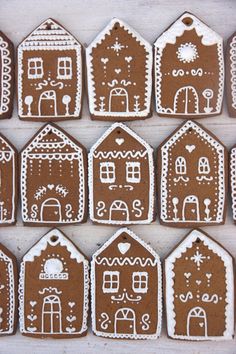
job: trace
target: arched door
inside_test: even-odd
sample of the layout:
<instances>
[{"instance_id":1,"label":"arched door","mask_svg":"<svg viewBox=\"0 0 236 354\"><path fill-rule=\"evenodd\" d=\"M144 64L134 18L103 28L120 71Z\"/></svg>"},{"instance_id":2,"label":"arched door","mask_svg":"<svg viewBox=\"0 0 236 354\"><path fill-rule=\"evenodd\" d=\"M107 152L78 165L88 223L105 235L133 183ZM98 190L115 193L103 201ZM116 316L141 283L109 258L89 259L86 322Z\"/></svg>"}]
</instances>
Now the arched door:
<instances>
[{"instance_id":1,"label":"arched door","mask_svg":"<svg viewBox=\"0 0 236 354\"><path fill-rule=\"evenodd\" d=\"M38 106L38 115L41 116L55 116L57 115L57 111L56 92L53 90L49 90L44 92L40 95Z\"/></svg>"},{"instance_id":2,"label":"arched door","mask_svg":"<svg viewBox=\"0 0 236 354\"><path fill-rule=\"evenodd\" d=\"M182 220L185 221L200 221L200 220L199 201L197 196L193 195L189 195L184 199L182 213Z\"/></svg>"},{"instance_id":3,"label":"arched door","mask_svg":"<svg viewBox=\"0 0 236 354\"><path fill-rule=\"evenodd\" d=\"M46 296L43 301L42 312L42 332L45 333L61 333L62 331L61 307L61 302L58 296L54 295L49 295L51 296Z\"/></svg>"},{"instance_id":4,"label":"arched door","mask_svg":"<svg viewBox=\"0 0 236 354\"><path fill-rule=\"evenodd\" d=\"M189 311L187 319L187 335L190 336L207 336L207 320L206 313L204 309L200 307L195 307Z\"/></svg>"},{"instance_id":5,"label":"arched door","mask_svg":"<svg viewBox=\"0 0 236 354\"><path fill-rule=\"evenodd\" d=\"M128 96L128 92L123 88L114 88L110 91L109 102L109 111L112 112L128 112L129 110Z\"/></svg>"},{"instance_id":6,"label":"arched door","mask_svg":"<svg viewBox=\"0 0 236 354\"><path fill-rule=\"evenodd\" d=\"M45 221L60 222L62 218L61 213L61 205L59 201L55 198L47 198L42 204L41 208L40 217L41 221Z\"/></svg>"},{"instance_id":7,"label":"arched door","mask_svg":"<svg viewBox=\"0 0 236 354\"><path fill-rule=\"evenodd\" d=\"M184 86L177 91L174 98L174 112L177 113L191 114L195 114L199 113L199 100L198 95L195 88L191 86Z\"/></svg>"},{"instance_id":8,"label":"arched door","mask_svg":"<svg viewBox=\"0 0 236 354\"><path fill-rule=\"evenodd\" d=\"M118 334L126 333L127 334L135 334L136 332L136 321L135 314L134 310L133 310L129 308L123 308L116 311L115 315L114 332Z\"/></svg>"},{"instance_id":9,"label":"arched door","mask_svg":"<svg viewBox=\"0 0 236 354\"><path fill-rule=\"evenodd\" d=\"M115 200L112 204L110 208L109 216L109 220L117 220L128 221L129 219L129 212L127 204L124 201L120 200Z\"/></svg>"}]
</instances>

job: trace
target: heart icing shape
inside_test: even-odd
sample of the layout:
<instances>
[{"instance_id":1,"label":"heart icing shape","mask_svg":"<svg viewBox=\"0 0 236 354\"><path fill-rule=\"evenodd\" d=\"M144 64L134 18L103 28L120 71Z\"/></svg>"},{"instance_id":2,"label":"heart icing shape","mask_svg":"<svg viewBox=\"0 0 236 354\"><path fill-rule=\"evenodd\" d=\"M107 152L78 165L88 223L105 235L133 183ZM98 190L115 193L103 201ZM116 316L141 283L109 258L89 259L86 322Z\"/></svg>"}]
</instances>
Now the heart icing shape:
<instances>
[{"instance_id":1,"label":"heart icing shape","mask_svg":"<svg viewBox=\"0 0 236 354\"><path fill-rule=\"evenodd\" d=\"M199 285L200 285L202 281L200 280L196 280L196 284Z\"/></svg>"},{"instance_id":2,"label":"heart icing shape","mask_svg":"<svg viewBox=\"0 0 236 354\"><path fill-rule=\"evenodd\" d=\"M76 302L68 302L69 307L72 308L74 307L75 303Z\"/></svg>"},{"instance_id":3,"label":"heart icing shape","mask_svg":"<svg viewBox=\"0 0 236 354\"><path fill-rule=\"evenodd\" d=\"M122 243L122 242L118 244L118 248L121 254L124 254L130 249L131 245L130 243Z\"/></svg>"},{"instance_id":4,"label":"heart icing shape","mask_svg":"<svg viewBox=\"0 0 236 354\"><path fill-rule=\"evenodd\" d=\"M195 209L191 209L191 212L194 213L197 211Z\"/></svg>"},{"instance_id":5,"label":"heart icing shape","mask_svg":"<svg viewBox=\"0 0 236 354\"><path fill-rule=\"evenodd\" d=\"M71 333L75 332L76 328L75 327L71 327L70 329L70 327L66 327L66 331L69 333Z\"/></svg>"},{"instance_id":6,"label":"heart icing shape","mask_svg":"<svg viewBox=\"0 0 236 354\"><path fill-rule=\"evenodd\" d=\"M125 61L129 63L131 62L133 58L130 56L126 57L125 56Z\"/></svg>"},{"instance_id":7,"label":"heart icing shape","mask_svg":"<svg viewBox=\"0 0 236 354\"><path fill-rule=\"evenodd\" d=\"M206 276L209 280L212 276L212 273L206 273Z\"/></svg>"},{"instance_id":8,"label":"heart icing shape","mask_svg":"<svg viewBox=\"0 0 236 354\"><path fill-rule=\"evenodd\" d=\"M187 279L190 278L191 274L192 273L184 273L184 275Z\"/></svg>"},{"instance_id":9,"label":"heart icing shape","mask_svg":"<svg viewBox=\"0 0 236 354\"><path fill-rule=\"evenodd\" d=\"M124 138L116 138L115 141L119 146L123 144L124 142Z\"/></svg>"},{"instance_id":10,"label":"heart icing shape","mask_svg":"<svg viewBox=\"0 0 236 354\"><path fill-rule=\"evenodd\" d=\"M101 62L105 64L110 60L107 58L101 58Z\"/></svg>"},{"instance_id":11,"label":"heart icing shape","mask_svg":"<svg viewBox=\"0 0 236 354\"><path fill-rule=\"evenodd\" d=\"M30 332L34 332L38 329L35 327L27 327L27 330Z\"/></svg>"},{"instance_id":12,"label":"heart icing shape","mask_svg":"<svg viewBox=\"0 0 236 354\"><path fill-rule=\"evenodd\" d=\"M203 322L200 322L199 325L201 328L205 325L204 324Z\"/></svg>"},{"instance_id":13,"label":"heart icing shape","mask_svg":"<svg viewBox=\"0 0 236 354\"><path fill-rule=\"evenodd\" d=\"M49 190L52 190L54 188L54 184L48 184L47 186Z\"/></svg>"},{"instance_id":14,"label":"heart icing shape","mask_svg":"<svg viewBox=\"0 0 236 354\"><path fill-rule=\"evenodd\" d=\"M194 145L186 145L185 148L189 153L191 153L195 150L196 146Z\"/></svg>"},{"instance_id":15,"label":"heart icing shape","mask_svg":"<svg viewBox=\"0 0 236 354\"><path fill-rule=\"evenodd\" d=\"M27 318L32 322L36 320L37 319L37 315L36 315L30 314L32 315L28 315Z\"/></svg>"},{"instance_id":16,"label":"heart icing shape","mask_svg":"<svg viewBox=\"0 0 236 354\"><path fill-rule=\"evenodd\" d=\"M121 69L120 68L117 68L113 70L117 73L115 74L119 74L121 71Z\"/></svg>"},{"instance_id":17,"label":"heart icing shape","mask_svg":"<svg viewBox=\"0 0 236 354\"><path fill-rule=\"evenodd\" d=\"M38 303L35 301L30 301L31 308L32 307L33 307Z\"/></svg>"}]
</instances>

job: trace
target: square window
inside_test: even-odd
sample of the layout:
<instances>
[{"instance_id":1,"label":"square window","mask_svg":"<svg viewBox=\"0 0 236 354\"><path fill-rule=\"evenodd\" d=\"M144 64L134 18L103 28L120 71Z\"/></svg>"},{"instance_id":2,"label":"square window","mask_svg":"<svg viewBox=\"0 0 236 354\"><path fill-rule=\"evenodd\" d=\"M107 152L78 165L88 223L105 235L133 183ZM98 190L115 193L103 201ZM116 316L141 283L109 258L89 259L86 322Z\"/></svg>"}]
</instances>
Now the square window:
<instances>
[{"instance_id":1,"label":"square window","mask_svg":"<svg viewBox=\"0 0 236 354\"><path fill-rule=\"evenodd\" d=\"M115 181L115 164L112 162L102 162L104 163L100 163L100 179L102 183L114 183Z\"/></svg>"},{"instance_id":2,"label":"square window","mask_svg":"<svg viewBox=\"0 0 236 354\"><path fill-rule=\"evenodd\" d=\"M103 292L106 293L114 293L118 292L119 288L119 277L120 273L117 271L104 271L103 276Z\"/></svg>"},{"instance_id":3,"label":"square window","mask_svg":"<svg viewBox=\"0 0 236 354\"><path fill-rule=\"evenodd\" d=\"M140 162L126 162L126 181L132 183L139 183L141 179Z\"/></svg>"},{"instance_id":4,"label":"square window","mask_svg":"<svg viewBox=\"0 0 236 354\"><path fill-rule=\"evenodd\" d=\"M28 78L31 79L35 79L42 78L44 73L43 72L43 59L40 57L36 57L38 58L29 58L28 61Z\"/></svg>"},{"instance_id":5,"label":"square window","mask_svg":"<svg viewBox=\"0 0 236 354\"><path fill-rule=\"evenodd\" d=\"M72 77L72 59L69 57L62 57L58 58L57 76L58 79L71 79Z\"/></svg>"},{"instance_id":6,"label":"square window","mask_svg":"<svg viewBox=\"0 0 236 354\"><path fill-rule=\"evenodd\" d=\"M146 272L133 272L132 277L132 287L134 292L137 293L146 293L148 289L148 273Z\"/></svg>"}]
</instances>

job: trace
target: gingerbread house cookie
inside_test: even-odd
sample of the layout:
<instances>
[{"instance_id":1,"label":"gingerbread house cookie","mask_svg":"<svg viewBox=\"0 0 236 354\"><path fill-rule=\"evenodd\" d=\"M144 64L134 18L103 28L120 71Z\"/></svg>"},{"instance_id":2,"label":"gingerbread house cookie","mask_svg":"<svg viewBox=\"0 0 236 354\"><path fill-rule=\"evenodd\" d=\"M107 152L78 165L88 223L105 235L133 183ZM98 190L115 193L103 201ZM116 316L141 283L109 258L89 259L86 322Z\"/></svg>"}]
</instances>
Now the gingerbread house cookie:
<instances>
[{"instance_id":1,"label":"gingerbread house cookie","mask_svg":"<svg viewBox=\"0 0 236 354\"><path fill-rule=\"evenodd\" d=\"M40 239L24 256L21 265L19 290L20 316L20 330L23 335L42 338L48 337L55 338L71 338L85 336L87 331L88 291L89 285L88 266L88 261L75 245L61 232L57 229L53 229Z\"/></svg>"},{"instance_id":2,"label":"gingerbread house cookie","mask_svg":"<svg viewBox=\"0 0 236 354\"><path fill-rule=\"evenodd\" d=\"M114 123L95 144L90 150L89 159L89 196L90 216L91 220L97 223L110 224L147 224L153 221L155 214L155 198L153 150L146 142L130 129L122 123Z\"/></svg>"},{"instance_id":3,"label":"gingerbread house cookie","mask_svg":"<svg viewBox=\"0 0 236 354\"><path fill-rule=\"evenodd\" d=\"M236 53L236 31L228 40L227 44L226 55L226 82L227 96L227 100L228 112L230 117L236 117L236 64L236 59L235 55Z\"/></svg>"},{"instance_id":4,"label":"gingerbread house cookie","mask_svg":"<svg viewBox=\"0 0 236 354\"><path fill-rule=\"evenodd\" d=\"M68 120L80 117L82 101L82 45L69 32L53 19L47 19L23 40L18 47L18 71L17 75L18 83L18 105L19 117L24 120L39 121L49 121Z\"/></svg>"},{"instance_id":5,"label":"gingerbread house cookie","mask_svg":"<svg viewBox=\"0 0 236 354\"><path fill-rule=\"evenodd\" d=\"M0 75L1 79L0 86L0 119L11 118L13 109L14 87L14 50L13 43L9 39L4 33L0 31Z\"/></svg>"},{"instance_id":6,"label":"gingerbread house cookie","mask_svg":"<svg viewBox=\"0 0 236 354\"><path fill-rule=\"evenodd\" d=\"M193 230L187 236L170 254L165 260L165 297L167 320L167 331L169 336L174 339L197 340L221 340L232 339L234 335L234 281L233 258L222 246L200 230Z\"/></svg>"},{"instance_id":7,"label":"gingerbread house cookie","mask_svg":"<svg viewBox=\"0 0 236 354\"><path fill-rule=\"evenodd\" d=\"M217 115L221 113L223 97L224 75L223 39L215 32L193 15L187 12L185 12L157 39L154 45L155 49L155 82L156 112L161 116L187 118L198 118Z\"/></svg>"},{"instance_id":8,"label":"gingerbread house cookie","mask_svg":"<svg viewBox=\"0 0 236 354\"><path fill-rule=\"evenodd\" d=\"M91 263L91 284L92 306L92 328L94 333L99 336L114 338L143 339L155 339L160 335L162 316L162 284L161 265L159 257L154 250L131 231L126 228L123 228L118 231L93 255Z\"/></svg>"},{"instance_id":9,"label":"gingerbread house cookie","mask_svg":"<svg viewBox=\"0 0 236 354\"><path fill-rule=\"evenodd\" d=\"M224 145L212 134L201 125L189 120L182 125L162 143L158 149L158 162L159 206L160 222L165 225L179 227L191 227L207 225L219 225L224 223L225 219L225 215L228 171L227 164L227 151Z\"/></svg>"},{"instance_id":10,"label":"gingerbread house cookie","mask_svg":"<svg viewBox=\"0 0 236 354\"><path fill-rule=\"evenodd\" d=\"M0 133L0 226L6 226L11 225L16 223L17 205L18 198L17 163L17 152L14 146Z\"/></svg>"},{"instance_id":11,"label":"gingerbread house cookie","mask_svg":"<svg viewBox=\"0 0 236 354\"><path fill-rule=\"evenodd\" d=\"M117 18L113 18L107 26L95 39L86 50L87 73L89 108L92 119L103 120L118 120L122 121L148 118L151 114L152 71L152 46L127 24Z\"/></svg>"},{"instance_id":12,"label":"gingerbread house cookie","mask_svg":"<svg viewBox=\"0 0 236 354\"><path fill-rule=\"evenodd\" d=\"M17 326L17 320L18 290L17 292L18 285L18 281L17 262L15 257L7 248L0 244L0 307L0 335L11 335L15 333Z\"/></svg>"},{"instance_id":13,"label":"gingerbread house cookie","mask_svg":"<svg viewBox=\"0 0 236 354\"><path fill-rule=\"evenodd\" d=\"M74 223L78 223L86 221L87 215L87 158L86 149L79 143L56 125L51 124L47 124L36 134L24 148L21 153L21 192L22 218L24 223L35 226L46 225L64 225Z\"/></svg>"},{"instance_id":14,"label":"gingerbread house cookie","mask_svg":"<svg viewBox=\"0 0 236 354\"><path fill-rule=\"evenodd\" d=\"M233 219L236 224L236 145L231 149L230 156L230 177L231 193L232 205L233 215Z\"/></svg>"}]
</instances>

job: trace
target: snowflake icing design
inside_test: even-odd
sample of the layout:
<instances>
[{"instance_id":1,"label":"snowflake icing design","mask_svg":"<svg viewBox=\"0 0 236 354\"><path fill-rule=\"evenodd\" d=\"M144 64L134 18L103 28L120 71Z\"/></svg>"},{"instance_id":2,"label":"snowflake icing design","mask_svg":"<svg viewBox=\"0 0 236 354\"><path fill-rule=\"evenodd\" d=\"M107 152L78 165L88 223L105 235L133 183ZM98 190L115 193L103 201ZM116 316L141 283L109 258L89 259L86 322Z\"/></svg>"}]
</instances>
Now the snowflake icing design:
<instances>
[{"instance_id":1,"label":"snowflake icing design","mask_svg":"<svg viewBox=\"0 0 236 354\"><path fill-rule=\"evenodd\" d=\"M203 260L207 258L208 257L204 256L197 250L195 254L190 258L195 264L196 262L197 267L200 267L201 263L203 263Z\"/></svg>"},{"instance_id":2,"label":"snowflake icing design","mask_svg":"<svg viewBox=\"0 0 236 354\"><path fill-rule=\"evenodd\" d=\"M181 44L178 48L177 53L178 60L184 63L188 63L193 62L199 57L196 45L195 45L190 42L189 43Z\"/></svg>"},{"instance_id":3,"label":"snowflake icing design","mask_svg":"<svg viewBox=\"0 0 236 354\"><path fill-rule=\"evenodd\" d=\"M108 49L113 49L114 51L117 55L118 56L119 56L119 52L124 48L127 48L128 46L123 45L118 41L118 37L116 37L115 43L109 48L108 46Z\"/></svg>"}]
</instances>

